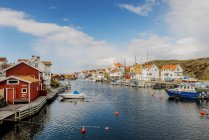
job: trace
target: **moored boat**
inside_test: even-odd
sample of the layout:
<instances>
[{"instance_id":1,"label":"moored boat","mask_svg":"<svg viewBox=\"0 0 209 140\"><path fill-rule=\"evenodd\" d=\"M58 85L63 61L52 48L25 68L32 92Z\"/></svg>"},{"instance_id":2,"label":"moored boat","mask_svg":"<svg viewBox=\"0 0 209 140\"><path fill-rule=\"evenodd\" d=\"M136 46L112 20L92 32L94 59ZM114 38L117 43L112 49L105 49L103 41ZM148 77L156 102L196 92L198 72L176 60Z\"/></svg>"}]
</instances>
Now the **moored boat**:
<instances>
[{"instance_id":1,"label":"moored boat","mask_svg":"<svg viewBox=\"0 0 209 140\"><path fill-rule=\"evenodd\" d=\"M79 93L78 91L74 91L73 93L64 93L59 95L62 97L64 98L62 99L83 99L87 96L83 93Z\"/></svg>"},{"instance_id":2,"label":"moored boat","mask_svg":"<svg viewBox=\"0 0 209 140\"><path fill-rule=\"evenodd\" d=\"M207 91L203 91L202 89L197 90L199 89L195 88L195 86L191 84L182 84L184 85L180 85L176 88L172 89L166 89L166 91L170 98L176 98L191 99L209 98L209 93Z\"/></svg>"}]
</instances>

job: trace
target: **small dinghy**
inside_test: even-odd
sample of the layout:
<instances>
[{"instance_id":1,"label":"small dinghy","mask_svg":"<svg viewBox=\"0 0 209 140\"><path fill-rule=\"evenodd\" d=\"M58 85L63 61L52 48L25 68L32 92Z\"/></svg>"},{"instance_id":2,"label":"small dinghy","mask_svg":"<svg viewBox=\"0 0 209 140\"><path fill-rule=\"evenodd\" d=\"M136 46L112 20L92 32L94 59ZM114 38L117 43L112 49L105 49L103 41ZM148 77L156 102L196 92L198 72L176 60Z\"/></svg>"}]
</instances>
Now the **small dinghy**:
<instances>
[{"instance_id":1,"label":"small dinghy","mask_svg":"<svg viewBox=\"0 0 209 140\"><path fill-rule=\"evenodd\" d=\"M64 98L62 99L83 99L87 96L83 93L79 93L78 91L74 91L73 93L64 93L59 95L62 97Z\"/></svg>"}]
</instances>

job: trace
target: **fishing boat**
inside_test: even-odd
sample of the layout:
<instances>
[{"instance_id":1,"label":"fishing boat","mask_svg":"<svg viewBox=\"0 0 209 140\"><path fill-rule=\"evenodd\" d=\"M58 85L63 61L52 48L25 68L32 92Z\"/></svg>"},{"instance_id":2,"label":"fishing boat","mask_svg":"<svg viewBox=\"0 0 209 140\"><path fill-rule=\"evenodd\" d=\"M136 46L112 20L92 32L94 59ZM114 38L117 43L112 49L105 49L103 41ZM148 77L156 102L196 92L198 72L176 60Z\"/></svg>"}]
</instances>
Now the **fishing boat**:
<instances>
[{"instance_id":1,"label":"fishing boat","mask_svg":"<svg viewBox=\"0 0 209 140\"><path fill-rule=\"evenodd\" d=\"M62 97L64 98L62 99L83 99L87 96L83 93L79 93L78 91L74 91L73 93L64 93L59 95Z\"/></svg>"},{"instance_id":2,"label":"fishing boat","mask_svg":"<svg viewBox=\"0 0 209 140\"><path fill-rule=\"evenodd\" d=\"M166 89L166 91L170 98L176 98L191 99L209 98L209 92L203 89L199 89L195 88L195 85L189 84L182 84L184 85L180 85L176 88L172 89Z\"/></svg>"}]
</instances>

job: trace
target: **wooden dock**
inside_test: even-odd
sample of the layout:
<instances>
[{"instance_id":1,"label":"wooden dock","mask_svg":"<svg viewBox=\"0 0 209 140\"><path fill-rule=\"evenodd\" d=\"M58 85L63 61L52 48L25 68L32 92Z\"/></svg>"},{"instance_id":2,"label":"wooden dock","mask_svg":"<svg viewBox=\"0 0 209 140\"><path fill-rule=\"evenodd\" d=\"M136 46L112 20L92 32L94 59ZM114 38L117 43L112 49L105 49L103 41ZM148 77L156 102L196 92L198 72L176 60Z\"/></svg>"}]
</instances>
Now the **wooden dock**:
<instances>
[{"instance_id":1,"label":"wooden dock","mask_svg":"<svg viewBox=\"0 0 209 140\"><path fill-rule=\"evenodd\" d=\"M0 111L0 125L3 120L12 116L15 114L14 111Z\"/></svg>"},{"instance_id":2,"label":"wooden dock","mask_svg":"<svg viewBox=\"0 0 209 140\"><path fill-rule=\"evenodd\" d=\"M19 121L23 119L33 115L37 113L43 108L47 101L46 98L46 96L41 96L39 97L34 101L28 104L26 104L20 108L15 111L15 121Z\"/></svg>"}]
</instances>

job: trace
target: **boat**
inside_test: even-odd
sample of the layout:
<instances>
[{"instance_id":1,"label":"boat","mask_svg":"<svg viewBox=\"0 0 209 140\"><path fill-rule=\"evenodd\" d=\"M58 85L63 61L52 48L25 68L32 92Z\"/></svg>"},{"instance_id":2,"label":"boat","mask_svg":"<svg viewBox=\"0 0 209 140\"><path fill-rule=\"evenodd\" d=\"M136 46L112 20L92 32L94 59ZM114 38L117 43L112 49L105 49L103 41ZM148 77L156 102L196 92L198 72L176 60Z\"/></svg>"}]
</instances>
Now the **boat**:
<instances>
[{"instance_id":1,"label":"boat","mask_svg":"<svg viewBox=\"0 0 209 140\"><path fill-rule=\"evenodd\" d=\"M125 86L130 86L130 80L125 80L122 85Z\"/></svg>"},{"instance_id":2,"label":"boat","mask_svg":"<svg viewBox=\"0 0 209 140\"><path fill-rule=\"evenodd\" d=\"M195 85L191 84L182 84L184 85L180 85L176 88L170 89L166 89L166 91L170 98L175 98L190 99L196 99L205 98L209 98L209 92L207 90L195 88Z\"/></svg>"},{"instance_id":3,"label":"boat","mask_svg":"<svg viewBox=\"0 0 209 140\"><path fill-rule=\"evenodd\" d=\"M78 91L74 91L73 93L64 93L59 95L62 97L64 98L62 99L83 99L87 96L83 93L79 93Z\"/></svg>"},{"instance_id":4,"label":"boat","mask_svg":"<svg viewBox=\"0 0 209 140\"><path fill-rule=\"evenodd\" d=\"M130 86L133 87L137 87L138 85L138 81L134 81L130 83Z\"/></svg>"}]
</instances>

